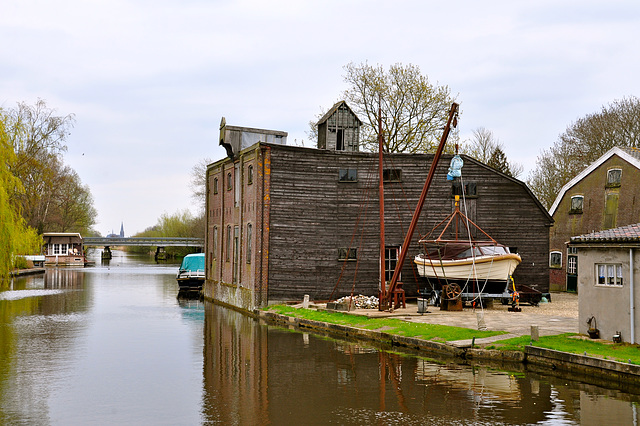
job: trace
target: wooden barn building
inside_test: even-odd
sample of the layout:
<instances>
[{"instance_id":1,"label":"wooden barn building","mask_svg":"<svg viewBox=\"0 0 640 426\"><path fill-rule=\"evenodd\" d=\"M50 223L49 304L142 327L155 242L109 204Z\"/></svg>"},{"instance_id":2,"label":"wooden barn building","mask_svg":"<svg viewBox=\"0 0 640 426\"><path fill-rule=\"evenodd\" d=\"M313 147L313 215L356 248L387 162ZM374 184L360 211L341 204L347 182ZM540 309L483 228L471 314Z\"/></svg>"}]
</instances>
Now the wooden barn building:
<instances>
[{"instance_id":1,"label":"wooden barn building","mask_svg":"<svg viewBox=\"0 0 640 426\"><path fill-rule=\"evenodd\" d=\"M206 281L202 289L206 298L247 310L282 301L301 300L307 293L312 300L326 300L350 294L378 295L379 281L378 153L358 152L356 143L344 142L340 151L327 141L331 149L319 149L256 141L251 145L234 150L230 156L209 165L207 169L207 192ZM451 183L445 179L452 155L445 155L440 161L417 230L424 234L445 218L454 209L454 196L464 188L467 215L497 241L517 249L523 260L514 275L515 281L543 292L548 291L548 231L553 219L523 182L505 175L471 158L463 156L462 182ZM429 154L386 154L384 168L386 258L389 275L393 270L398 251L411 220L433 157ZM420 250L416 234L400 277L409 297L428 284L417 276L412 259ZM221 144L226 144L231 133L244 131L237 126L230 131L221 128ZM247 128L248 133L282 135L287 133Z\"/></svg>"}]
</instances>

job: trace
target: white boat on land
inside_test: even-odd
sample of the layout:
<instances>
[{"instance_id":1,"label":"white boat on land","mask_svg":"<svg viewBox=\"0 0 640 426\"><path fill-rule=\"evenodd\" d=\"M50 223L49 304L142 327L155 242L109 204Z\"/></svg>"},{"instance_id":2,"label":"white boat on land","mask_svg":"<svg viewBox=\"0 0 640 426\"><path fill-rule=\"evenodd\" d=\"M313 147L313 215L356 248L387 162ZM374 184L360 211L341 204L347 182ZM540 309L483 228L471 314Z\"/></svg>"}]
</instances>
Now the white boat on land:
<instances>
[{"instance_id":1,"label":"white boat on land","mask_svg":"<svg viewBox=\"0 0 640 426\"><path fill-rule=\"evenodd\" d=\"M506 281L521 261L521 257L517 254L510 252L509 248L502 245L477 245L471 246L462 244L458 245L452 243L443 250L420 254L415 257L414 261L417 266L418 274L423 277L437 279L469 280L482 281L486 280L493 281Z\"/></svg>"},{"instance_id":2,"label":"white boat on land","mask_svg":"<svg viewBox=\"0 0 640 426\"><path fill-rule=\"evenodd\" d=\"M464 215L459 208L459 199L456 195L455 211L432 229L420 242L423 246L424 252L417 255L414 259L419 275L431 281L435 280L440 285L452 282L459 284L466 294L470 291L494 294L504 294L507 290L509 279L516 268L521 262L521 257L515 253L511 253L509 247L499 243ZM467 284L471 285L465 292ZM480 240L475 237L482 236Z\"/></svg>"}]
</instances>

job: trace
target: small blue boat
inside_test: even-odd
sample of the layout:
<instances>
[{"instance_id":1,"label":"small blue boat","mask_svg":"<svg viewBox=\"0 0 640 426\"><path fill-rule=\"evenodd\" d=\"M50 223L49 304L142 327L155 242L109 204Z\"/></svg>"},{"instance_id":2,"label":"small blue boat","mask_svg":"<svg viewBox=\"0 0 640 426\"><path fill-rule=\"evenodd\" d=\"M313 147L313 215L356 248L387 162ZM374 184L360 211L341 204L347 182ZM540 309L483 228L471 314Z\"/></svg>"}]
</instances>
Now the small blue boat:
<instances>
[{"instance_id":1,"label":"small blue boat","mask_svg":"<svg viewBox=\"0 0 640 426\"><path fill-rule=\"evenodd\" d=\"M176 278L177 279L180 291L199 291L202 289L202 285L205 279L205 253L197 253L195 254L190 254L184 257Z\"/></svg>"}]
</instances>

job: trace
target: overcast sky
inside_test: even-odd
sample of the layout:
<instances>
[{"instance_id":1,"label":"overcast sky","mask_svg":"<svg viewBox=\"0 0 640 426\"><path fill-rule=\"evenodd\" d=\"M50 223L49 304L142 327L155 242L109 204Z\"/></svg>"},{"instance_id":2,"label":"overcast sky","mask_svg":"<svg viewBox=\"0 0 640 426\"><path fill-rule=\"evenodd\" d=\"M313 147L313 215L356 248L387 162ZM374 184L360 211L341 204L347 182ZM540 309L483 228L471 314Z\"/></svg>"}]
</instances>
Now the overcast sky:
<instances>
[{"instance_id":1,"label":"overcast sky","mask_svg":"<svg viewBox=\"0 0 640 426\"><path fill-rule=\"evenodd\" d=\"M155 224L161 214L196 208L189 186L191 169L201 158L222 159L226 152L218 146L219 124L222 116L232 125L287 131L289 144L308 144L308 122L339 99L345 87L343 66L350 62L387 66L398 63L418 65L433 83L449 86L461 105L460 138L470 138L472 130L482 126L490 130L504 145L508 159L525 165L524 180L541 151L548 148L573 121L623 97L640 96L640 2L634 0L580 1L545 0L527 1L336 1L270 0L225 1L205 0L24 0L3 2L0 14L0 106L6 108L43 99L60 115L75 114L76 122L68 139L65 160L91 189L98 213L96 229L103 234L119 230L122 221L128 236Z\"/></svg>"}]
</instances>

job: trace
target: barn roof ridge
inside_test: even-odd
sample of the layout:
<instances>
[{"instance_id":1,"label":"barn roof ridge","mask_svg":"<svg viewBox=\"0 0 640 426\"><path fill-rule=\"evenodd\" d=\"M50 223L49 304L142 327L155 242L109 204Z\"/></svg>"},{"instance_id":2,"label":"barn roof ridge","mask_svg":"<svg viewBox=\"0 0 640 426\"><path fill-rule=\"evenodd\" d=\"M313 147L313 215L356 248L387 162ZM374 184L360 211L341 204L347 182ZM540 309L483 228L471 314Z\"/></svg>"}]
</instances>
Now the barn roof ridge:
<instances>
[{"instance_id":1,"label":"barn roof ridge","mask_svg":"<svg viewBox=\"0 0 640 426\"><path fill-rule=\"evenodd\" d=\"M344 105L355 117L358 121L361 126L362 122L357 115L346 102L345 100L341 100L341 101L336 102L322 117L317 123L317 125L319 125L325 122L340 106Z\"/></svg>"},{"instance_id":2,"label":"barn roof ridge","mask_svg":"<svg viewBox=\"0 0 640 426\"><path fill-rule=\"evenodd\" d=\"M621 147L614 147L608 151L577 175L562 187L548 212L553 216L566 192L587 176L605 162L615 155L617 155L640 170L640 151L636 148L631 148L628 150Z\"/></svg>"}]
</instances>

